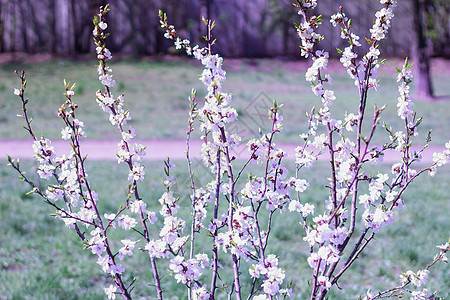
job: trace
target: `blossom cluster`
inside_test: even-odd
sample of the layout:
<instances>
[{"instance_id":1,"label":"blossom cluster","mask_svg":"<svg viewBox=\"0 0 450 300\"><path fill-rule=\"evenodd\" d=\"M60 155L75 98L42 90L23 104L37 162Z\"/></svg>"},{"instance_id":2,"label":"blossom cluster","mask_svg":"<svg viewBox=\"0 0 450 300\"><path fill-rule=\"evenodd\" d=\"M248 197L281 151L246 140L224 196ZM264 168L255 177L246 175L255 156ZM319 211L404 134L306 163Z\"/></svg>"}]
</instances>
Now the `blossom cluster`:
<instances>
[{"instance_id":1,"label":"blossom cluster","mask_svg":"<svg viewBox=\"0 0 450 300\"><path fill-rule=\"evenodd\" d=\"M163 257L167 258L170 253L178 253L187 241L189 236L181 236L186 226L186 221L176 216L179 206L178 202L179 198L175 198L171 189L170 171L168 171L176 166L169 161L166 165L168 169L167 174L168 179L166 182L167 191L160 197L159 201L161 205L160 214L163 218L163 226L159 232L160 239L156 240L150 239L147 243L145 250L147 250L150 257L162 258Z\"/></svg>"},{"instance_id":2,"label":"blossom cluster","mask_svg":"<svg viewBox=\"0 0 450 300\"><path fill-rule=\"evenodd\" d=\"M297 25L296 24L297 33L300 38L302 43L301 46L301 55L307 58L313 53L313 48L315 44L319 42L322 38L322 36L314 31L322 22L321 17L312 17L309 21L305 21ZM303 10L300 10L299 13L300 14ZM306 8L309 9L311 8Z\"/></svg>"},{"instance_id":3,"label":"blossom cluster","mask_svg":"<svg viewBox=\"0 0 450 300\"><path fill-rule=\"evenodd\" d=\"M39 163L37 172L41 179L51 180L55 182L48 185L45 193L40 192L38 188L34 189L51 205L56 209L55 216L64 221L65 225L74 229L86 245L97 258L97 262L105 273L110 275L114 278L115 284L105 288L105 292L109 299L114 299L117 287L125 293L121 275L125 269L116 259L123 260L125 256L131 255L136 242L129 239L121 240L123 246L118 252L117 257L112 253L107 236L107 229L116 227L113 220L117 220L118 226L125 230L129 230L136 225L136 221L125 214L118 216L114 214L105 215L103 219L99 212L97 205L99 198L98 194L93 190L89 182L80 145L80 139L85 136L84 123L75 117L78 106L74 101L76 84L70 86L64 80L66 102L58 110L58 115L63 121L65 125L61 132L62 139L70 141L71 149L69 153L58 155L49 139L42 137L38 140L34 135L30 122L27 122L28 130L34 139L33 145L34 157ZM80 225L91 229L88 235L80 229ZM23 91L17 95L23 99ZM25 110L24 117L28 119ZM21 79L25 81L23 73Z\"/></svg>"},{"instance_id":4,"label":"blossom cluster","mask_svg":"<svg viewBox=\"0 0 450 300\"><path fill-rule=\"evenodd\" d=\"M410 84L412 80L412 75L411 70L406 61L401 70L399 70L397 77L397 82L401 82L398 89L400 94L398 98L398 105L397 103L398 111L398 116L403 119L407 119L412 120L413 118L413 107L409 93L410 89L409 83Z\"/></svg>"},{"instance_id":5,"label":"blossom cluster","mask_svg":"<svg viewBox=\"0 0 450 300\"><path fill-rule=\"evenodd\" d=\"M379 41L385 38L389 28L391 27L390 21L394 16L392 8L396 6L397 1L393 0L380 0L380 3L386 5L382 9L375 14L375 18L374 23L370 31L372 39Z\"/></svg>"},{"instance_id":6,"label":"blossom cluster","mask_svg":"<svg viewBox=\"0 0 450 300\"><path fill-rule=\"evenodd\" d=\"M274 135L282 131L282 117L279 112L279 107L275 102L273 107L269 110L269 118L272 123L272 129L270 133L262 135L260 139L253 139L248 142L247 146L253 162L267 166L264 176L252 176L239 194L234 193L234 182L224 183L215 180L208 185L209 189L197 188L191 198L194 204L194 227L198 230L204 228L201 222L206 216L205 205L212 201L212 195L216 189L233 199L236 206L223 215L213 219L207 229L214 238L214 244L225 252L230 253L238 259L265 261L264 249L268 241L268 232L264 232L257 223L259 208L265 202L265 207L271 214L276 210L284 211L290 201L290 192L295 189L303 191L308 183L294 178L287 178L287 169L281 166L281 161L287 155L284 151L278 148L272 140ZM191 47L191 43L181 43L188 53L201 62L204 67L200 79L205 86L207 91L203 105L196 111L196 115L201 125L200 130L204 132L202 150L203 161L219 178L225 174L230 178L232 175L230 151L239 145L240 139L238 135L229 133L225 126L237 119L237 111L230 106L231 102L231 95L222 91L222 84L225 79L226 73L222 68L223 60L219 55L210 53L210 48ZM279 289L284 277L284 272L277 267L267 274L263 287L267 295L286 294L287 289ZM162 28L166 29L166 37L173 40L176 46L179 39L173 26L168 24L164 14L160 14Z\"/></svg>"},{"instance_id":7,"label":"blossom cluster","mask_svg":"<svg viewBox=\"0 0 450 300\"><path fill-rule=\"evenodd\" d=\"M117 213L103 214L108 223L108 229L116 229L117 226L126 231L137 228L138 220L142 226L143 234L147 243L144 249L148 250L150 241L147 229L147 223L152 224L156 222L157 218L154 212L147 210L147 204L140 198L138 190L137 182L144 180L145 172L144 167L140 162L146 154L146 147L138 143L133 143L135 132L134 128L127 124L131 119L130 112L124 108L124 95L114 97L111 90L115 85L115 80L113 79L112 70L108 65L108 61L112 59L111 51L106 47L106 38L110 35L104 31L108 28L105 16L109 9L109 5L99 11L101 12L94 19L94 27L93 34L96 50L98 62L97 71L99 75L99 80L104 87L104 91L98 90L96 94L96 101L103 111L109 114L109 120L112 125L116 126L122 138L117 145L117 159L118 163L125 163L129 169L128 180L130 184L128 187L128 195L126 201L126 205L120 208ZM132 256L135 248L136 241L129 239L121 240L122 246L118 252L117 256L121 261L126 256ZM106 273L107 266L111 264L111 260L107 260L101 257L98 262ZM122 273L125 269L121 266L112 270L111 275L115 276L118 272ZM105 288L105 292L109 298L114 298L114 294L110 292L112 289ZM127 289L119 283L120 293L127 295ZM111 252L110 245L106 244L106 249L98 248L101 250ZM96 241L101 240L101 236L95 239Z\"/></svg>"},{"instance_id":8,"label":"blossom cluster","mask_svg":"<svg viewBox=\"0 0 450 300\"><path fill-rule=\"evenodd\" d=\"M368 136L363 136L362 125L368 90L378 88L377 71L380 65L379 58L379 42L384 39L390 26L390 21L393 16L392 8L396 5L395 1L382 1L383 8L375 14L375 20L369 41L369 51L358 60L358 52L356 48L361 46L359 41L360 37L351 31L351 20L346 16L341 7L337 13L331 16L332 26L341 26L341 38L347 40L349 44L343 51L338 49L341 56L340 61L359 89L360 97L360 105L357 113L346 113L345 120L333 119L330 114L330 108L335 99L333 91L324 88L324 83L331 83L331 78L326 72L329 54L321 50L312 51L320 40L319 35L312 33L320 24L320 17L313 16L303 7L299 5L299 15L303 16L303 22L296 27L301 41L301 56L311 56L312 64L306 73L306 80L311 83L312 92L321 98L321 108L313 111L308 115L309 121L308 133L300 135L305 144L296 148L296 161L298 170L304 167L311 167L318 157L328 152L332 175L329 179L330 195L325 202L326 210L321 214L314 217L314 210L309 208L309 204L295 200L291 202L290 209L301 213L302 222L306 235L304 239L312 247L308 262L315 271L312 296L323 296L355 259L359 253L382 227L392 223L395 216L404 204L401 196L407 186L422 172L411 168L411 163L420 161L422 151L414 152L410 151L410 137L417 134L418 122L412 109L408 86L411 81L410 65L406 61L398 76L400 96L398 100L399 116L407 122L406 130L394 132L389 128L391 142L383 146L369 146L374 131L378 124L378 119L385 106L380 109L375 108L374 122ZM394 149L400 152L403 158L401 163L394 164L392 168L392 176L382 173L372 175L362 172L361 164L366 163L377 164L382 162L384 153L386 149ZM339 263L349 240L354 234L357 204L363 206L362 220L366 228L362 234L346 263L339 267ZM434 155L435 163L427 169L432 173L437 166L446 163L448 159L448 150ZM320 125L324 126L327 133L318 135L317 130ZM361 192L361 184L367 183L368 193ZM348 138L349 134L356 131L356 139ZM339 268L338 276L333 279L332 274ZM306 218L311 213L312 223L308 223ZM364 237L366 241L362 244Z\"/></svg>"},{"instance_id":9,"label":"blossom cluster","mask_svg":"<svg viewBox=\"0 0 450 300\"><path fill-rule=\"evenodd\" d=\"M265 258L265 260L251 266L249 271L251 277L255 278L259 278L260 276L264 276L264 281L262 285L264 293L270 296L275 296L279 291L282 295L287 292L283 289L281 292L279 286L285 277L285 273L283 269L278 268L278 259L275 255L271 254Z\"/></svg>"},{"instance_id":10,"label":"blossom cluster","mask_svg":"<svg viewBox=\"0 0 450 300\"><path fill-rule=\"evenodd\" d=\"M425 269L414 272L410 270L401 274L400 277L400 286L382 292L376 293L368 290L363 300L373 300L377 299L386 298L394 295L400 298L406 293L410 293L411 295L410 299L414 300L418 300L435 299L435 293L430 293L427 288L423 288L420 290L411 290L406 288L411 284L415 287L423 287L427 283L429 276L430 272L429 270L432 265L439 261L447 262L448 260L446 254L450 249L450 239L448 242L442 245L438 245L437 248L440 250L438 254L436 254L433 260Z\"/></svg>"}]
</instances>

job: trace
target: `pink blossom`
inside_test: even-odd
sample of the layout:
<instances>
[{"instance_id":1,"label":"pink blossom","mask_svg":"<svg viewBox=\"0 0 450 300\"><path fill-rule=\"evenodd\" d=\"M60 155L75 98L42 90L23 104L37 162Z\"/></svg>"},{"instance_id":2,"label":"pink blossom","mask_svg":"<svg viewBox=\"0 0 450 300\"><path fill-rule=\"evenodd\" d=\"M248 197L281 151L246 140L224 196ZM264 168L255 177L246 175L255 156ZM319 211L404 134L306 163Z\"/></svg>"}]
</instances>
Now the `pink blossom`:
<instances>
[{"instance_id":1,"label":"pink blossom","mask_svg":"<svg viewBox=\"0 0 450 300\"><path fill-rule=\"evenodd\" d=\"M120 260L124 260L123 259L125 255L132 256L132 251L134 248L136 243L137 243L136 241L132 241L128 239L125 239L120 241L125 246L121 248L118 253L118 256Z\"/></svg>"},{"instance_id":2,"label":"pink blossom","mask_svg":"<svg viewBox=\"0 0 450 300\"><path fill-rule=\"evenodd\" d=\"M109 286L104 288L104 291L108 298L109 299L114 299L116 298L116 294L117 288L115 286L111 285Z\"/></svg>"},{"instance_id":3,"label":"pink blossom","mask_svg":"<svg viewBox=\"0 0 450 300\"><path fill-rule=\"evenodd\" d=\"M327 277L320 275L317 279L318 284L322 286L326 289L329 289L331 287L331 283Z\"/></svg>"}]
</instances>

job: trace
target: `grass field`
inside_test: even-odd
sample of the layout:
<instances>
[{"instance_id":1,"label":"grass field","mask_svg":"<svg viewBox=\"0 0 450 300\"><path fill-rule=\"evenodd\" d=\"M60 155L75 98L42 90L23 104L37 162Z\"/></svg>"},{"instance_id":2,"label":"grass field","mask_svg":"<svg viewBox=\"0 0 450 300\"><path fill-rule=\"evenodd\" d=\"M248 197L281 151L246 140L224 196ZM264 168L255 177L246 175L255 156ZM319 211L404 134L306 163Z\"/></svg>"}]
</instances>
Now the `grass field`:
<instances>
[{"instance_id":1,"label":"grass field","mask_svg":"<svg viewBox=\"0 0 450 300\"><path fill-rule=\"evenodd\" d=\"M34 123L36 131L52 138L60 138L61 122L56 116L56 111L63 101L63 79L77 83L76 101L80 106L77 116L86 123L87 138L107 139L115 136L108 126L108 122L95 102L95 91L100 88L94 66L95 61L79 62L60 60L30 64L19 64L11 63L0 65L0 138L24 137L27 133L19 130L16 114L20 112L20 106L12 91L18 84L18 79L13 73L14 69L26 69L28 76L28 96L31 100L29 107L35 119ZM187 60L176 59L163 61L141 60L127 60L111 63L117 84L113 91L117 95L125 92L126 106L132 113L132 123L140 138L184 138L188 104L187 99L192 88L197 88L200 101L204 91L198 77L201 72L198 62ZM266 111L274 99L284 104L283 113L285 125L284 132L280 139L284 141L299 142L298 135L306 130L305 119L305 112L310 111L313 106L319 106L320 99L313 95L304 79L304 73L307 67L305 62L286 62L275 60L225 60L224 68L227 72L224 90L234 95L233 105L239 113L240 130L257 133L259 127L267 128ZM388 107L384 114L384 121L395 128L401 128L402 124L396 113L397 87L395 80L395 66L401 65L401 60L391 60L380 69L379 76L381 87L378 92L371 92L368 105L368 113L371 120L373 103L382 106L387 103ZM450 101L438 101L432 104L428 102L416 101L415 108L419 116L425 117L420 131L425 135L429 129L433 129L433 144L444 144L449 138L450 121L445 113L450 110ZM356 88L338 62L330 62L330 71L333 76L333 85L337 98L335 102L333 115L342 119L345 111L355 112L357 100ZM437 95L450 95L450 91L446 82L450 73L447 67L449 62L435 61L433 80ZM380 129L374 139L381 144L386 138Z\"/></svg>"},{"instance_id":2,"label":"grass field","mask_svg":"<svg viewBox=\"0 0 450 300\"><path fill-rule=\"evenodd\" d=\"M104 299L103 287L106 281L93 256L82 247L75 234L49 215L53 211L39 199L25 195L29 188L18 180L12 169L7 167L5 160L0 160L0 299ZM448 213L450 206L448 191L450 184L450 167L445 167L434 178L423 177L414 184L405 197L406 206L393 225L382 230L371 249L361 257L340 284L344 291L334 289L330 294L330 299L355 299L369 287L378 290L395 286L401 271L423 269L436 253L435 245L445 243L450 231ZM59 139L61 123L57 118L55 111L63 100L63 78L77 83L76 98L80 106L78 117L85 122L88 138L105 139L116 137L104 114L97 106L94 100L95 91L100 88L93 62L76 62L62 60L24 65L9 63L0 66L0 138L19 138L27 136L15 114L19 113L19 102L12 92L19 82L11 70L26 68L28 76L28 95L32 101L29 108L35 119L34 124L37 132ZM187 115L187 97L194 86L202 96L201 83L196 77L201 71L197 65L185 60L163 61L141 61L127 60L117 62L112 65L117 83L114 93L125 92L127 106L132 112L134 126L139 138L184 138ZM285 105L283 111L285 127L279 141L298 142L298 134L305 130L305 112L319 101L310 91L304 80L305 64L270 60L240 61L226 60L224 66L228 73L225 90L234 93L234 104L240 115L241 128L253 132L266 125L262 115L274 97ZM308 250L294 214L276 215L271 252L279 256L281 266L288 270L285 282L293 281L295 287L294 299L308 298L310 271L306 259ZM89 174L95 189L100 195L102 209L113 212L124 197L127 171L113 162L89 162ZM419 116L423 116L422 134L433 128L433 144L441 145L449 139L450 120L447 113L450 109L450 102L441 101L436 103L416 102L415 107ZM388 104L384 121L398 128L402 125L396 114L397 87L394 78L394 65L401 65L399 60L388 63L380 72L381 88L377 93L373 92L368 106ZM337 67L333 67L336 117L353 108L356 102L354 84ZM141 186L145 200L154 210L158 210L158 198L164 191L162 184L162 162L151 162L146 165L147 180ZM126 276L138 276L134 296L147 300L152 294L150 266L144 254L127 262L134 273ZM327 164L320 163L308 176L312 186L305 196L305 200L320 205L327 196L324 180ZM440 297L449 298L450 269L440 264L433 268L427 288L431 291L440 290ZM444 69L432 75L438 95L450 94L447 83L449 72ZM184 293L166 271L167 265L160 261L166 289L176 294L173 299L184 299ZM178 191L185 201L187 188L185 162L179 161L177 175ZM206 181L211 176L200 167L196 177ZM208 240L203 240L198 248L209 249ZM380 130L375 142L380 143L385 140ZM31 170L33 164L26 160L24 165Z\"/></svg>"},{"instance_id":3,"label":"grass field","mask_svg":"<svg viewBox=\"0 0 450 300\"><path fill-rule=\"evenodd\" d=\"M0 295L5 299L104 299L102 288L107 281L96 264L96 258L87 250L82 251L82 245L72 231L64 227L62 223L49 215L53 210L38 198L25 195L29 188L23 183L18 181L14 171L1 164L0 171ZM443 168L434 178L424 177L416 181L405 197L406 206L394 224L382 230L370 248L356 263L352 269L340 282L343 292L335 289L330 293L330 299L355 299L369 287L377 290L392 287L397 283L400 271L423 269L437 251L435 245L446 241L449 232L448 213L450 206L447 188L450 184L450 168ZM285 282L294 282L294 299L304 299L308 297L308 282L311 271L306 262L308 250L294 213L275 214L271 247L268 253L273 253L280 257L280 264L287 270ZM127 171L113 162L89 162L89 172L94 188L101 195L101 210L113 212L125 195ZM150 286L152 279L147 256L136 252L132 259L124 260L131 271L126 277L137 276L136 288L133 293L137 299L152 299L155 290ZM162 184L162 162L147 163L147 175L145 183L141 185L141 192L151 209L157 211L159 206L157 200L164 191ZM305 201L312 202L321 207L321 200L328 196L322 179L326 174L327 164L319 163L310 176L311 188L304 196ZM432 271L427 287L430 291L439 290L442 297L449 298L450 270L445 264L438 264ZM174 299L184 299L184 292L166 272L167 266L164 261L158 261L165 282L166 296L174 293ZM178 161L175 173L179 186L175 189L182 198L181 206L187 203L184 161ZM200 168L196 177L208 182L210 175ZM201 240L198 248L208 252L209 247L208 240ZM189 209L179 211L188 220ZM24 162L25 168L32 168L31 162ZM155 235L157 226L153 226L152 230ZM247 269L243 263L243 273ZM225 260L224 265L231 263ZM249 283L244 279L244 285Z\"/></svg>"}]
</instances>

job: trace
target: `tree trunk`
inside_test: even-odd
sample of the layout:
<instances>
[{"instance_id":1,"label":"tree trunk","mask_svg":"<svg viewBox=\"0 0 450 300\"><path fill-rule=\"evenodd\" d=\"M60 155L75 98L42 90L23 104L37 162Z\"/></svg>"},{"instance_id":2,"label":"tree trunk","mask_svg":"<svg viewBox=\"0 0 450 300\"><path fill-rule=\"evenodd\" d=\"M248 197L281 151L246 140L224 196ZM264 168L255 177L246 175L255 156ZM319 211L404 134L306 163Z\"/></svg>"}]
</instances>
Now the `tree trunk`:
<instances>
[{"instance_id":1,"label":"tree trunk","mask_svg":"<svg viewBox=\"0 0 450 300\"><path fill-rule=\"evenodd\" d=\"M74 44L73 49L75 53L79 53L82 52L81 39L81 27L79 23L80 19L81 16L78 16L76 4L76 1L72 0L70 0L70 5L72 13L70 15L70 22L73 28L73 36L72 36Z\"/></svg>"},{"instance_id":2,"label":"tree trunk","mask_svg":"<svg viewBox=\"0 0 450 300\"><path fill-rule=\"evenodd\" d=\"M37 6L37 10L44 8L45 8L45 6L39 3L28 0L26 5L29 9L28 14L29 12L29 17L31 21L30 28L36 39L30 46L31 50L31 52L42 52L44 49L44 34L42 29L39 25L38 17L38 13L36 11L36 7L34 6Z\"/></svg>"},{"instance_id":3,"label":"tree trunk","mask_svg":"<svg viewBox=\"0 0 450 300\"><path fill-rule=\"evenodd\" d=\"M3 13L3 9L4 5L2 0L0 0L0 53L4 52L4 42L5 44L4 37L4 26Z\"/></svg>"},{"instance_id":4,"label":"tree trunk","mask_svg":"<svg viewBox=\"0 0 450 300\"><path fill-rule=\"evenodd\" d=\"M415 92L417 97L422 99L429 100L433 98L433 95L430 72L430 51L431 53L430 41L426 36L426 26L427 8L429 0L413 0L412 3L413 9L414 41L412 44L412 57L414 61L415 81Z\"/></svg>"}]
</instances>

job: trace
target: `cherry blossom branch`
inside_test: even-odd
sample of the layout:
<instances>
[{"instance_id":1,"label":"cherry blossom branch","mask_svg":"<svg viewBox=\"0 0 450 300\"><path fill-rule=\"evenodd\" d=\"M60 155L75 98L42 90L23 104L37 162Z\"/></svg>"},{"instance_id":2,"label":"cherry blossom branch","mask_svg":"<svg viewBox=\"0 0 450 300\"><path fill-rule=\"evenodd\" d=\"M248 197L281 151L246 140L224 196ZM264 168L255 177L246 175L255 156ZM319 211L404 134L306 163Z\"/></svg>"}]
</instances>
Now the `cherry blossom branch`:
<instances>
[{"instance_id":1,"label":"cherry blossom branch","mask_svg":"<svg viewBox=\"0 0 450 300\"><path fill-rule=\"evenodd\" d=\"M144 168L133 160L134 157L139 161L144 154L145 149L142 145L134 144L132 148L129 142L134 136L134 129L130 127L128 131L123 128L129 118L130 120L129 112L123 110L123 95L114 100L110 88L114 86L116 82L112 79L111 70L106 64L112 57L110 52L106 47L105 40L110 35L104 32L107 27L105 15L109 12L108 4L105 8L101 8L99 14L94 17L94 42L96 46L97 57L99 62L98 69L99 77L105 89L104 93L97 91L97 101L102 109L110 113L110 120L113 125L116 125L122 137L122 141L118 145L119 149L118 158L119 162L123 161L127 164L130 171L129 178L131 182L128 187L126 206L133 205L133 211L138 213L144 236L146 243L150 243L150 238L147 226L148 218L144 216L144 213L151 215L145 208L145 204L139 194L137 183L138 180L143 180L144 172ZM155 257L150 256L154 280L158 299L162 299L162 290L159 276L156 264ZM132 204L130 201L130 195L134 193L134 199ZM127 214L123 217L128 219Z\"/></svg>"},{"instance_id":2,"label":"cherry blossom branch","mask_svg":"<svg viewBox=\"0 0 450 300\"><path fill-rule=\"evenodd\" d=\"M447 263L448 259L446 254L450 249L449 243L450 239L446 244L437 246L437 248L441 250L440 253L436 254L432 262L427 265L426 268L415 273L411 271L404 273L400 276L402 283L396 287L374 294L368 291L366 296L363 300L371 300L387 298L395 297L399 297L405 294L406 292L411 294L419 299L435 299L427 295L427 291L425 288L423 291L415 292L406 289L407 286L412 285L419 287L423 285L427 281L430 268L434 265L439 261Z\"/></svg>"},{"instance_id":3,"label":"cherry blossom branch","mask_svg":"<svg viewBox=\"0 0 450 300\"><path fill-rule=\"evenodd\" d=\"M197 201L196 193L196 189L194 179L192 167L192 163L190 157L190 142L191 134L194 130L193 124L196 117L195 112L197 104L196 99L196 92L194 89L191 91L191 95L189 99L189 107L190 107L188 123L188 128L186 132L186 158L188 167L188 171L190 180L192 193L191 197L192 203L192 220L191 229L190 242L189 259L193 259L194 255L195 238L196 228L196 214L197 216L196 207ZM188 290L188 300L192 299L192 285L190 282Z\"/></svg>"},{"instance_id":4,"label":"cherry blossom branch","mask_svg":"<svg viewBox=\"0 0 450 300\"><path fill-rule=\"evenodd\" d=\"M27 131L35 142L35 143L42 144L42 142L37 140L31 125L32 119L28 115L27 110L28 98L25 99L25 91L27 83L25 72L24 70L19 74L16 70L15 73L19 78L21 82L21 89L15 89L14 94L20 97L22 105L22 110L23 114L18 117L24 118L26 124L23 128ZM68 210L68 212L51 202L47 196L43 194L37 186L25 176L24 172L20 170L19 161L15 164L9 155L8 160L11 166L19 172L25 182L29 184L32 188L34 193L36 193L42 197L47 203L57 209L57 211L62 213L66 216L70 218L75 220L82 221L81 219L76 217L77 216L72 216L72 211L71 206L67 199L65 194L62 196L65 202ZM48 148L47 150L41 149L35 151L38 158L44 159L48 159L49 165L54 165L49 157L53 154L53 148ZM73 224L74 228L81 240L85 241L85 236L80 230L77 224ZM50 173L57 181L58 185L62 184L54 170ZM98 226L96 224L85 221L83 222L90 225Z\"/></svg>"},{"instance_id":5,"label":"cherry blossom branch","mask_svg":"<svg viewBox=\"0 0 450 300\"><path fill-rule=\"evenodd\" d=\"M220 152L218 148L217 153L217 159L216 163L217 173L216 182L215 197L213 217L213 227L214 225L213 234L213 273L211 281L211 289L210 298L211 300L215 299L216 282L218 275L218 245L217 241L218 229L218 211L219 207L220 187L220 179L221 167Z\"/></svg>"}]
</instances>

